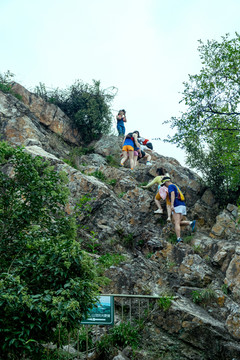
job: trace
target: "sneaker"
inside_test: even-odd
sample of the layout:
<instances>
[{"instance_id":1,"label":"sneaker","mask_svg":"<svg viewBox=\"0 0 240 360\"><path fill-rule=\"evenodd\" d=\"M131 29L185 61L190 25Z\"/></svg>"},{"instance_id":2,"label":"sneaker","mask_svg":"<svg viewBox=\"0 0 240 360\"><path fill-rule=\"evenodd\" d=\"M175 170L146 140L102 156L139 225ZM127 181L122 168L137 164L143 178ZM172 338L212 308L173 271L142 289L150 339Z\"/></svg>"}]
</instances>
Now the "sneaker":
<instances>
[{"instance_id":1,"label":"sneaker","mask_svg":"<svg viewBox=\"0 0 240 360\"><path fill-rule=\"evenodd\" d=\"M180 238L177 238L177 243L183 242L182 238L178 237Z\"/></svg>"},{"instance_id":2,"label":"sneaker","mask_svg":"<svg viewBox=\"0 0 240 360\"><path fill-rule=\"evenodd\" d=\"M190 224L192 232L193 232L196 226L196 220L193 220Z\"/></svg>"},{"instance_id":3,"label":"sneaker","mask_svg":"<svg viewBox=\"0 0 240 360\"><path fill-rule=\"evenodd\" d=\"M147 160L146 165L152 165L152 164L149 160L148 162Z\"/></svg>"},{"instance_id":4,"label":"sneaker","mask_svg":"<svg viewBox=\"0 0 240 360\"><path fill-rule=\"evenodd\" d=\"M156 214L163 214L163 210L159 209L153 212Z\"/></svg>"}]
</instances>

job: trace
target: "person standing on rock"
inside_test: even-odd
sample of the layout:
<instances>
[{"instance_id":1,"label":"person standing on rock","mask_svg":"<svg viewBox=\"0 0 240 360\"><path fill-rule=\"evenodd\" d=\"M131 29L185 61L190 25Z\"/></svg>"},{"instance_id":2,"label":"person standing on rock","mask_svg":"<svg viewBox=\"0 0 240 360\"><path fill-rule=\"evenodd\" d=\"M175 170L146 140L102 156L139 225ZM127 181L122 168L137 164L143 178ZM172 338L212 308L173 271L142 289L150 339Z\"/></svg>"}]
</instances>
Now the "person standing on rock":
<instances>
[{"instance_id":1,"label":"person standing on rock","mask_svg":"<svg viewBox=\"0 0 240 360\"><path fill-rule=\"evenodd\" d=\"M117 121L117 125L118 135L120 136L124 136L125 134L125 124L123 124L127 122L126 116L126 112L123 108L122 110L119 110L118 115L116 117Z\"/></svg>"},{"instance_id":2,"label":"person standing on rock","mask_svg":"<svg viewBox=\"0 0 240 360\"><path fill-rule=\"evenodd\" d=\"M162 168L158 168L156 171L157 175L152 181L145 186L142 186L143 189L147 189L148 188L155 184L159 185L158 186L158 191L156 194L154 199L155 203L156 204L158 209L153 213L158 214L163 214L163 211L160 200L162 198L159 192L160 187L164 177L169 177L169 174ZM166 203L167 211L168 216L167 221L171 222L171 212L170 201L167 195L166 199Z\"/></svg>"},{"instance_id":3,"label":"person standing on rock","mask_svg":"<svg viewBox=\"0 0 240 360\"><path fill-rule=\"evenodd\" d=\"M187 215L186 210L186 205L184 201L184 197L181 191L178 186L172 183L170 178L169 176L165 176L162 180L161 186L166 186L168 189L168 196L171 203L171 209L175 227L175 231L177 238L177 243L182 242L181 233L181 226L185 226L190 225L192 231L194 231L196 224L196 220L191 221L183 220L183 216Z\"/></svg>"},{"instance_id":4,"label":"person standing on rock","mask_svg":"<svg viewBox=\"0 0 240 360\"><path fill-rule=\"evenodd\" d=\"M124 164L129 157L130 166L131 170L133 170L135 166L134 155L134 151L139 151L140 149L140 145L137 140L137 133L135 132L131 133L129 133L124 137L122 151L122 158L120 164L120 166L124 166Z\"/></svg>"}]
</instances>

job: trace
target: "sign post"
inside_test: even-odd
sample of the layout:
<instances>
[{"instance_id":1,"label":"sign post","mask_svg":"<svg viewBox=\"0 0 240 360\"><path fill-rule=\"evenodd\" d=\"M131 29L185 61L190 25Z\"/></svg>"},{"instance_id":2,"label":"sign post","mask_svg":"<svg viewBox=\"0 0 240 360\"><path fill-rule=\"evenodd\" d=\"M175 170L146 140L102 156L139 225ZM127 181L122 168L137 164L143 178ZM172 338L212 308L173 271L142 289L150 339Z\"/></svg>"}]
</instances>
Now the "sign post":
<instances>
[{"instance_id":1,"label":"sign post","mask_svg":"<svg viewBox=\"0 0 240 360\"><path fill-rule=\"evenodd\" d=\"M102 325L114 325L114 298L113 296L109 296L103 295L105 296L100 296L98 304L97 302L92 309L90 309L87 317L81 321L81 324Z\"/></svg>"}]
</instances>

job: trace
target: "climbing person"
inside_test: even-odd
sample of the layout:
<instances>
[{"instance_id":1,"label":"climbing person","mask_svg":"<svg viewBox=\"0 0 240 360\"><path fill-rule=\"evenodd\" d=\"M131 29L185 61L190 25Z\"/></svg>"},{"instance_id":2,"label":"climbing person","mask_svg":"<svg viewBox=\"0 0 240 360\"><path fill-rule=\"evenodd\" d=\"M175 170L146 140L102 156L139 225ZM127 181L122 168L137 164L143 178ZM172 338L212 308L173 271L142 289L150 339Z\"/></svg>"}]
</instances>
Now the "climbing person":
<instances>
[{"instance_id":1,"label":"climbing person","mask_svg":"<svg viewBox=\"0 0 240 360\"><path fill-rule=\"evenodd\" d=\"M140 153L137 159L138 162L141 159L146 159L146 165L152 165L151 160L151 155L148 153L144 151L153 151L147 147L148 146L142 145L140 142L140 149L141 155L140 157Z\"/></svg>"},{"instance_id":2,"label":"climbing person","mask_svg":"<svg viewBox=\"0 0 240 360\"><path fill-rule=\"evenodd\" d=\"M184 201L185 200L183 195L181 191L178 186L172 183L170 177L168 176L164 176L162 180L161 186L166 186L168 189L168 196L171 203L171 209L174 222L176 237L177 235L177 243L182 242L181 233L181 226L185 226L189 225L190 227L193 232L196 226L196 220L191 221L183 220L183 216L187 215L186 214L186 205Z\"/></svg>"},{"instance_id":3,"label":"climbing person","mask_svg":"<svg viewBox=\"0 0 240 360\"><path fill-rule=\"evenodd\" d=\"M153 150L153 146L149 139L146 139L142 137L138 136L138 143L139 141L140 145L143 145L147 147L148 149Z\"/></svg>"},{"instance_id":4,"label":"climbing person","mask_svg":"<svg viewBox=\"0 0 240 360\"><path fill-rule=\"evenodd\" d=\"M117 123L118 136L124 136L125 134L125 127L124 123L127 122L126 116L126 112L123 108L122 110L119 110L117 117L116 115Z\"/></svg>"},{"instance_id":5,"label":"climbing person","mask_svg":"<svg viewBox=\"0 0 240 360\"><path fill-rule=\"evenodd\" d=\"M152 151L153 149L152 143L149 142L149 140L142 137L140 137L140 135L138 131L135 131L136 134L137 132L138 140L138 141L140 145L140 152L137 159L135 160L139 161L141 159L146 159L146 165L152 165L151 160L151 155L145 152L146 151ZM137 166L137 163L136 164Z\"/></svg>"},{"instance_id":6,"label":"climbing person","mask_svg":"<svg viewBox=\"0 0 240 360\"><path fill-rule=\"evenodd\" d=\"M163 211L160 200L162 198L159 192L163 178L170 175L162 168L158 168L156 171L157 176L149 183L145 186L142 186L143 189L146 189L150 187L155 184L159 185L158 186L158 190L156 194L154 199L155 203L156 204L158 209L153 213L158 214L163 214ZM170 202L168 196L165 196L166 202L167 212L168 216L167 221L170 222L171 220L171 211Z\"/></svg>"},{"instance_id":7,"label":"climbing person","mask_svg":"<svg viewBox=\"0 0 240 360\"><path fill-rule=\"evenodd\" d=\"M133 170L135 166L134 157L134 151L139 151L140 149L140 145L137 140L137 133L135 132L131 132L133 133L129 133L124 137L122 151L122 158L120 164L120 166L124 166L124 164L129 157L130 166L131 170Z\"/></svg>"}]
</instances>

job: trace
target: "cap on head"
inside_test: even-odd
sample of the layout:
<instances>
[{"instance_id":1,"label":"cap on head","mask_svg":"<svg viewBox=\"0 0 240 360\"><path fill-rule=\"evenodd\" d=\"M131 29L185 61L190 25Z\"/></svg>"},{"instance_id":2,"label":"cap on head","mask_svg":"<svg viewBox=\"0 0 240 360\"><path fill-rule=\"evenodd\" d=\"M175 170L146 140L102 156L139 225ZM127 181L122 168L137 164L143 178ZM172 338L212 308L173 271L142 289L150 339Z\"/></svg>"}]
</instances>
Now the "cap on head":
<instances>
[{"instance_id":1,"label":"cap on head","mask_svg":"<svg viewBox=\"0 0 240 360\"><path fill-rule=\"evenodd\" d=\"M135 133L136 133L139 139L140 135L139 131L135 130L137 131L132 132Z\"/></svg>"},{"instance_id":2,"label":"cap on head","mask_svg":"<svg viewBox=\"0 0 240 360\"><path fill-rule=\"evenodd\" d=\"M171 181L170 177L166 176L167 177L163 177L161 184L161 186L162 186L167 182Z\"/></svg>"}]
</instances>

